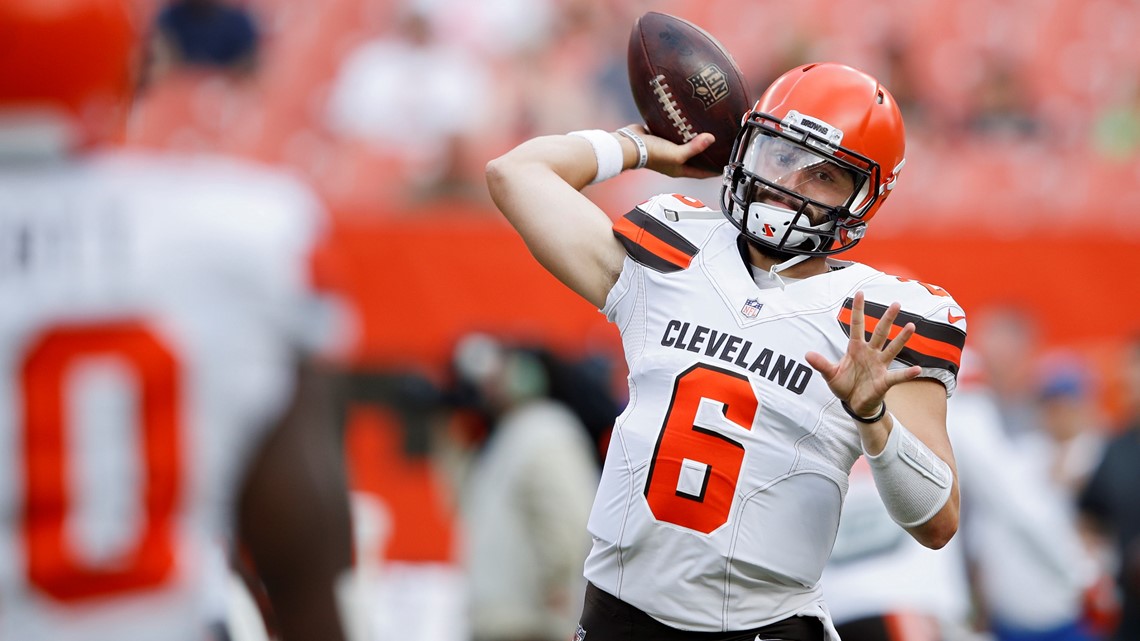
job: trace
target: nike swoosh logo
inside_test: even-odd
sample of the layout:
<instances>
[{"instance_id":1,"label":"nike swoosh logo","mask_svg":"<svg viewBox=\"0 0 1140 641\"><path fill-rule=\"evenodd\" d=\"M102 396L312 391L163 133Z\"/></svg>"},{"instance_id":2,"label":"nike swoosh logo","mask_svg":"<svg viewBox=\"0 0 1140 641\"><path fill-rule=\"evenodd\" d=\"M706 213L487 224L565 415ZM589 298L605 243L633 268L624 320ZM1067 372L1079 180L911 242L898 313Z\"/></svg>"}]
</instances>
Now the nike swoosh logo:
<instances>
[{"instance_id":1,"label":"nike swoosh logo","mask_svg":"<svg viewBox=\"0 0 1140 641\"><path fill-rule=\"evenodd\" d=\"M947 313L947 320L952 324L957 323L957 322L965 319L967 317L964 315L954 315L948 308Z\"/></svg>"}]
</instances>

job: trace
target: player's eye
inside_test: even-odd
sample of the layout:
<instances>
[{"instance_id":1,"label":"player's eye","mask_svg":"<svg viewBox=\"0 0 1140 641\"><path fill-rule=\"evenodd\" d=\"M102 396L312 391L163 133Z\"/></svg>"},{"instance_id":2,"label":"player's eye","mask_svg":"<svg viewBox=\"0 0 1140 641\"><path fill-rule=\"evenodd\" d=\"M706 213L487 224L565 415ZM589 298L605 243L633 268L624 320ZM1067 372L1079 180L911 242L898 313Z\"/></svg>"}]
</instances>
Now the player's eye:
<instances>
[{"instance_id":1,"label":"player's eye","mask_svg":"<svg viewBox=\"0 0 1140 641\"><path fill-rule=\"evenodd\" d=\"M848 189L854 189L856 180L852 173L842 168L832 165L827 165L820 169L820 179L835 184L837 188Z\"/></svg>"}]
</instances>

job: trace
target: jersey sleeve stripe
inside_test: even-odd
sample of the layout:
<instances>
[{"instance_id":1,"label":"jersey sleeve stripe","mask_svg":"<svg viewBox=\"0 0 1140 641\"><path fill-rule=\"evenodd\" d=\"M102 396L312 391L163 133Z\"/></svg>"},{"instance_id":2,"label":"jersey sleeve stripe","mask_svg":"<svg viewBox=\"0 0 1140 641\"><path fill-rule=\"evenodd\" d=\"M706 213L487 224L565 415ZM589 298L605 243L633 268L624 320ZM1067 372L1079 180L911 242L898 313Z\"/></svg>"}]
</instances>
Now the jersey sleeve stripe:
<instances>
[{"instance_id":1,"label":"jersey sleeve stripe","mask_svg":"<svg viewBox=\"0 0 1140 641\"><path fill-rule=\"evenodd\" d=\"M644 229L658 239L683 253L691 258L698 252L698 248L678 232L670 227L660 220L638 208L634 208L624 217L635 225Z\"/></svg>"},{"instance_id":2,"label":"jersey sleeve stripe","mask_svg":"<svg viewBox=\"0 0 1140 641\"><path fill-rule=\"evenodd\" d=\"M965 333L956 328L938 323L913 314L901 312L887 335L893 339L908 322L915 324L916 331L898 357L904 363L918 365L925 368L939 368L946 369L956 374L959 368L965 340ZM868 302L865 306L865 332L869 337L888 307ZM846 333L850 333L852 299L848 299L840 312L838 320Z\"/></svg>"},{"instance_id":3,"label":"jersey sleeve stripe","mask_svg":"<svg viewBox=\"0 0 1140 641\"><path fill-rule=\"evenodd\" d=\"M636 208L624 217L616 222L613 228L614 234L623 245L630 256L641 263L663 272L672 272L688 268L693 257L698 251L696 247L663 223Z\"/></svg>"}]
</instances>

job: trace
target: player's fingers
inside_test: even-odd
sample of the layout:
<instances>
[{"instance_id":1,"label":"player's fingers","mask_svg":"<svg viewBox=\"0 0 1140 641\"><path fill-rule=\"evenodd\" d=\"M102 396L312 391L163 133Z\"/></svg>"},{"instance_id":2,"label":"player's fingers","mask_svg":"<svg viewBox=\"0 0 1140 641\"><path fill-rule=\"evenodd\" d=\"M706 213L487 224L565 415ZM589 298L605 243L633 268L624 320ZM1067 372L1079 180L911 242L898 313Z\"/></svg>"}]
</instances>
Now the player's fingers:
<instances>
[{"instance_id":1,"label":"player's fingers","mask_svg":"<svg viewBox=\"0 0 1140 641\"><path fill-rule=\"evenodd\" d=\"M853 298L851 312L851 329L850 337L852 341L861 341L865 340L864 315L864 296L862 291L857 291Z\"/></svg>"},{"instance_id":2,"label":"player's fingers","mask_svg":"<svg viewBox=\"0 0 1140 641\"><path fill-rule=\"evenodd\" d=\"M902 306L895 302L889 307L877 324L869 342L870 347L876 350L881 350L887 343L890 332Z\"/></svg>"},{"instance_id":3,"label":"player's fingers","mask_svg":"<svg viewBox=\"0 0 1140 641\"><path fill-rule=\"evenodd\" d=\"M715 137L711 134L702 132L687 142L679 146L679 154L677 159L683 164L692 158L704 151L715 142ZM729 160L725 159L726 163Z\"/></svg>"},{"instance_id":4,"label":"player's fingers","mask_svg":"<svg viewBox=\"0 0 1140 641\"><path fill-rule=\"evenodd\" d=\"M706 133L701 133L682 145L682 147L692 150L692 154L695 155L704 151L714 143L716 139L713 134L705 132Z\"/></svg>"},{"instance_id":5,"label":"player's fingers","mask_svg":"<svg viewBox=\"0 0 1140 641\"><path fill-rule=\"evenodd\" d=\"M680 145L650 134L642 137L647 146L648 156L647 168L671 176L707 177L715 174L697 171L690 171L686 163L691 158L707 149L713 140L712 134L700 134L688 142Z\"/></svg>"},{"instance_id":6,"label":"player's fingers","mask_svg":"<svg viewBox=\"0 0 1140 641\"><path fill-rule=\"evenodd\" d=\"M892 387L897 384L913 380L921 374L921 367L917 366L912 366L905 369L893 370L888 371L887 376L887 382L888 386Z\"/></svg>"},{"instance_id":7,"label":"player's fingers","mask_svg":"<svg viewBox=\"0 0 1140 641\"><path fill-rule=\"evenodd\" d=\"M822 374L826 380L831 380L835 375L837 368L837 364L833 363L821 354L813 351L810 351L805 354L805 359L811 366Z\"/></svg>"},{"instance_id":8,"label":"player's fingers","mask_svg":"<svg viewBox=\"0 0 1140 641\"><path fill-rule=\"evenodd\" d=\"M913 335L916 329L914 323L907 323L899 333L883 350L883 356L886 361L894 360L901 352L909 338Z\"/></svg>"}]
</instances>

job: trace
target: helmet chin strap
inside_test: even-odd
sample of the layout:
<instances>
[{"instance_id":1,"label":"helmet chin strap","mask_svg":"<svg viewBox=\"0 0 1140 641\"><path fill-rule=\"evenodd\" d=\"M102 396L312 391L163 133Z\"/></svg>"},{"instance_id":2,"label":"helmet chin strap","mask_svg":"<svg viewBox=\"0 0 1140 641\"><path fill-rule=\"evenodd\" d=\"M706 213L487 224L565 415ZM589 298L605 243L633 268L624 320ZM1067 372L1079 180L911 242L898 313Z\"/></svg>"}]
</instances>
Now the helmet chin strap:
<instances>
[{"instance_id":1,"label":"helmet chin strap","mask_svg":"<svg viewBox=\"0 0 1140 641\"><path fill-rule=\"evenodd\" d=\"M810 255L802 254L793 256L781 262L776 264L769 268L768 273L779 285L781 289L785 288L787 283L781 278L780 273L812 257Z\"/></svg>"},{"instance_id":2,"label":"helmet chin strap","mask_svg":"<svg viewBox=\"0 0 1140 641\"><path fill-rule=\"evenodd\" d=\"M748 240L745 236L741 235L739 240L743 243L753 246L766 256L782 260L769 268L767 272L769 277L783 290L788 283L780 276L780 272L784 271L799 264L813 256L805 254L792 255L758 243L754 243ZM748 264L750 263L746 256L743 256ZM743 253L743 244L740 249Z\"/></svg>"}]
</instances>

